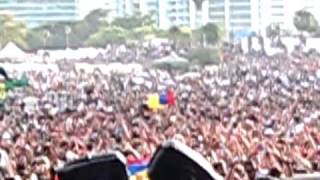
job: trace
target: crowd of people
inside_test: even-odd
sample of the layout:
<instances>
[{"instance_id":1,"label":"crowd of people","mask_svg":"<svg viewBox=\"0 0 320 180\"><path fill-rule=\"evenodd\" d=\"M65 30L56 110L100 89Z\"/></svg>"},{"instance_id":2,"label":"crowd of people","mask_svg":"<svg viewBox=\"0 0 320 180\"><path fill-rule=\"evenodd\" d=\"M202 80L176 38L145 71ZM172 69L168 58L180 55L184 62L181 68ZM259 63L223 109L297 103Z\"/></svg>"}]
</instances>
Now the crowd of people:
<instances>
[{"instance_id":1,"label":"crowd of people","mask_svg":"<svg viewBox=\"0 0 320 180\"><path fill-rule=\"evenodd\" d=\"M0 158L0 168L3 176L19 179L50 179L55 168L60 167L66 162L88 155L103 153L113 150L119 150L129 159L150 158L158 146L168 139L177 139L203 155L212 165L216 171L227 179L251 179L268 177L290 177L296 173L310 173L320 171L320 61L296 57L276 58L266 57L254 58L237 54L232 61L226 61L217 66L200 70L183 76L175 71L169 72L151 69L146 69L141 73L117 74L106 75L98 70L92 73L73 69L59 72L23 72L29 81L29 86L23 89L17 89L10 91L0 115ZM158 111L151 111L145 103L149 94L164 91L169 88L175 92L176 104ZM9 75L13 78L21 76L21 72L10 72Z\"/></svg>"}]
</instances>

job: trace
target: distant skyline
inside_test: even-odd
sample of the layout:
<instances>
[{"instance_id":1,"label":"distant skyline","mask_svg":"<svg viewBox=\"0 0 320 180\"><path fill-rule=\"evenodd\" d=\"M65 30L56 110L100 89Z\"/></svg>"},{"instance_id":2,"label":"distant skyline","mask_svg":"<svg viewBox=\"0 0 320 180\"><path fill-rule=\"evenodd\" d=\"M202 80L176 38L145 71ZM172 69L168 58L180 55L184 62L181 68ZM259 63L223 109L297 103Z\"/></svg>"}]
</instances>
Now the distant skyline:
<instances>
[{"instance_id":1,"label":"distant skyline","mask_svg":"<svg viewBox=\"0 0 320 180\"><path fill-rule=\"evenodd\" d=\"M133 15L135 11L144 14L152 14L157 23L158 27L162 29L167 29L173 26L186 26L191 28L195 28L197 22L195 6L193 0L44 0L0 0L0 12L7 13L11 13L17 17L17 19L26 21L29 26L36 26L47 22L62 21L74 21L82 19L93 10L101 8L110 11L108 18L110 20L127 15ZM320 23L320 9L319 0L207 0L203 2L201 18L200 19L202 25L211 22L224 27L227 32L242 30L249 30L264 33L266 26L272 23L279 23L283 29L294 31L293 18L296 11L303 9L310 11L317 19Z\"/></svg>"},{"instance_id":2,"label":"distant skyline","mask_svg":"<svg viewBox=\"0 0 320 180\"><path fill-rule=\"evenodd\" d=\"M80 20L80 9L79 0L58 0L48 1L50 0L40 1L43 2L39 4L40 0L0 0L0 13L6 14L10 14L14 15L16 19L26 22L27 26L32 27L38 26L42 24L53 22L62 21L75 21Z\"/></svg>"},{"instance_id":3,"label":"distant skyline","mask_svg":"<svg viewBox=\"0 0 320 180\"><path fill-rule=\"evenodd\" d=\"M249 29L258 32L264 32L267 25L274 23L280 24L282 28L294 31L293 18L296 11L303 9L305 9L313 13L320 23L320 9L319 0L208 0L203 2L202 11L202 25L211 22L222 24L228 32L238 30ZM144 14L152 13L156 18L158 25L161 29L167 29L172 26L177 25L188 26L194 29L195 25L195 16L196 12L193 0L99 0L100 4L110 4L107 6L100 6L109 9L112 15L109 17L115 17L133 14L134 10L138 10ZM91 7L94 9L93 5L90 6L90 0L79 0L85 2L82 4L88 4L87 7ZM97 4L94 8L98 8Z\"/></svg>"}]
</instances>

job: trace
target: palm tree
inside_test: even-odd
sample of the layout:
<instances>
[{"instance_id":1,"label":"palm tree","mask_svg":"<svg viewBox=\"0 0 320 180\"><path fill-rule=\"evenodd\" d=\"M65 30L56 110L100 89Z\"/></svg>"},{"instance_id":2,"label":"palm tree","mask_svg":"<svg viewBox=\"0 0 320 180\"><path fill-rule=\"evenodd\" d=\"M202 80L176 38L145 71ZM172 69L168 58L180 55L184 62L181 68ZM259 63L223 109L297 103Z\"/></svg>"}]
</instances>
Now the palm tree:
<instances>
[{"instance_id":1,"label":"palm tree","mask_svg":"<svg viewBox=\"0 0 320 180\"><path fill-rule=\"evenodd\" d=\"M114 26L110 26L108 27L103 27L99 29L96 33L92 34L86 42L85 44L91 46L105 47L108 43L116 44L120 43L124 43L128 34L127 30L120 27Z\"/></svg>"},{"instance_id":2,"label":"palm tree","mask_svg":"<svg viewBox=\"0 0 320 180\"><path fill-rule=\"evenodd\" d=\"M196 8L195 19L195 29L197 29L201 28L202 24L202 6L205 0L193 0L194 3Z\"/></svg>"},{"instance_id":3,"label":"palm tree","mask_svg":"<svg viewBox=\"0 0 320 180\"><path fill-rule=\"evenodd\" d=\"M27 34L27 30L25 24L22 22L14 20L14 17L9 15L1 15L0 18L0 43L1 47L2 47L9 42L11 42L11 41L20 45L24 47L26 47L26 42L25 42Z\"/></svg>"},{"instance_id":4,"label":"palm tree","mask_svg":"<svg viewBox=\"0 0 320 180\"><path fill-rule=\"evenodd\" d=\"M199 29L202 41L205 44L209 44L214 45L218 43L220 39L219 27L215 24L211 23L209 23Z\"/></svg>"},{"instance_id":5,"label":"palm tree","mask_svg":"<svg viewBox=\"0 0 320 180\"><path fill-rule=\"evenodd\" d=\"M51 33L50 35L50 31L46 30L44 30L43 33L43 45L45 49L47 46L48 38L49 40Z\"/></svg>"},{"instance_id":6,"label":"palm tree","mask_svg":"<svg viewBox=\"0 0 320 180\"><path fill-rule=\"evenodd\" d=\"M88 22L91 26L95 26L95 27L102 23L106 23L107 21L107 16L109 12L107 10L101 9L96 9L92 11L84 18L84 21Z\"/></svg>"},{"instance_id":7,"label":"palm tree","mask_svg":"<svg viewBox=\"0 0 320 180\"><path fill-rule=\"evenodd\" d=\"M309 12L304 10L300 10L295 13L294 22L294 24L297 30L301 32L305 31L309 33L315 32L318 26L318 23L314 15Z\"/></svg>"},{"instance_id":8,"label":"palm tree","mask_svg":"<svg viewBox=\"0 0 320 180\"><path fill-rule=\"evenodd\" d=\"M276 38L277 40L280 36L280 26L277 24L270 24L268 27L267 25L266 32L267 37L271 39L272 44L273 44L277 43L275 41Z\"/></svg>"},{"instance_id":9,"label":"palm tree","mask_svg":"<svg viewBox=\"0 0 320 180\"><path fill-rule=\"evenodd\" d=\"M174 26L170 28L168 32L169 32L169 36L171 36L172 41L173 39L174 48L176 48L178 39L178 36L180 36L181 32L180 28L176 26Z\"/></svg>"},{"instance_id":10,"label":"palm tree","mask_svg":"<svg viewBox=\"0 0 320 180\"><path fill-rule=\"evenodd\" d=\"M303 36L303 32L308 32L309 34L314 33L316 32L318 27L318 23L316 19L313 14L309 12L304 10L300 10L295 13L294 22L294 24L297 30L300 31L300 43L301 47L304 43L305 46L305 37Z\"/></svg>"},{"instance_id":11,"label":"palm tree","mask_svg":"<svg viewBox=\"0 0 320 180\"><path fill-rule=\"evenodd\" d=\"M65 45L66 49L69 48L69 36L72 31L70 26L66 26L64 27L65 31L65 41L66 47Z\"/></svg>"},{"instance_id":12,"label":"palm tree","mask_svg":"<svg viewBox=\"0 0 320 180\"><path fill-rule=\"evenodd\" d=\"M189 40L190 42L190 37L191 35L189 31L185 28L185 29L182 27L172 26L168 31L168 37L173 40L174 47L176 50L177 46L184 44L188 44Z\"/></svg>"},{"instance_id":13,"label":"palm tree","mask_svg":"<svg viewBox=\"0 0 320 180\"><path fill-rule=\"evenodd\" d=\"M127 38L131 38L130 37L134 39L135 40L140 40L138 41L142 42L147 39L151 37L151 38L155 36L157 29L154 27L150 25L149 26L145 25L146 26L140 26L142 27L135 28L131 31L128 31L131 33L127 34L130 36Z\"/></svg>"},{"instance_id":14,"label":"palm tree","mask_svg":"<svg viewBox=\"0 0 320 180\"><path fill-rule=\"evenodd\" d=\"M261 48L262 55L265 55L266 51L265 53L265 43L263 42L265 42L263 37L260 32L259 34L258 32L257 39L258 37L258 42Z\"/></svg>"}]
</instances>

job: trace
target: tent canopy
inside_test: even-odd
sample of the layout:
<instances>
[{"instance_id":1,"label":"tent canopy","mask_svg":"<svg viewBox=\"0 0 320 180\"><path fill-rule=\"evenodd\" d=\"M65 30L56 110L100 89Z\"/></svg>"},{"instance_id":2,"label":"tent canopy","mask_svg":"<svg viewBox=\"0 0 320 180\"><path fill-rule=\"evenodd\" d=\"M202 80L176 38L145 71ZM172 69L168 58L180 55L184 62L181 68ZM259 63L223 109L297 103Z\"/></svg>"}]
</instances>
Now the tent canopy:
<instances>
[{"instance_id":1,"label":"tent canopy","mask_svg":"<svg viewBox=\"0 0 320 180\"><path fill-rule=\"evenodd\" d=\"M178 69L180 68L184 68L188 66L189 65L189 61L187 59L180 57L175 53L174 52L167 56L153 61L152 64L154 67L163 68L168 68L168 67Z\"/></svg>"},{"instance_id":2,"label":"tent canopy","mask_svg":"<svg viewBox=\"0 0 320 180\"><path fill-rule=\"evenodd\" d=\"M27 54L16 45L14 43L10 42L0 51L0 58L11 58L18 59L25 58Z\"/></svg>"},{"instance_id":3,"label":"tent canopy","mask_svg":"<svg viewBox=\"0 0 320 180\"><path fill-rule=\"evenodd\" d=\"M177 63L188 63L188 60L184 58L180 57L175 53L174 52L172 53L168 56L155 60L153 63L157 64L168 63L166 64Z\"/></svg>"}]
</instances>

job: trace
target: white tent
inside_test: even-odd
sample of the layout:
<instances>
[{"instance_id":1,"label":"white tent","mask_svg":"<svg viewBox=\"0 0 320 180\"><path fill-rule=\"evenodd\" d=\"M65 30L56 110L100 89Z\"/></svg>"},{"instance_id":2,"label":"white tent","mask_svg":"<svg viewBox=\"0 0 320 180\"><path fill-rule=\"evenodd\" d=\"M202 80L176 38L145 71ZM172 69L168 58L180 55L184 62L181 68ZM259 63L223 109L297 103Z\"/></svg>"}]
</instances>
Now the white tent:
<instances>
[{"instance_id":1,"label":"white tent","mask_svg":"<svg viewBox=\"0 0 320 180\"><path fill-rule=\"evenodd\" d=\"M27 54L13 43L11 42L9 42L0 52L0 58L8 58L19 59L26 58L27 56Z\"/></svg>"},{"instance_id":2,"label":"white tent","mask_svg":"<svg viewBox=\"0 0 320 180\"><path fill-rule=\"evenodd\" d=\"M152 62L152 66L157 67L161 69L161 68L165 68L166 69L170 67L171 68L179 68L177 69L185 68L189 65L189 61L186 59L179 56L175 53L174 52L169 55L170 56L163 57L159 59L155 60Z\"/></svg>"},{"instance_id":3,"label":"white tent","mask_svg":"<svg viewBox=\"0 0 320 180\"><path fill-rule=\"evenodd\" d=\"M59 73L59 67L55 64L48 64L36 63L27 62L23 63L0 63L0 66L7 70L9 72L17 71L18 72L32 71L41 72L47 72L50 70L57 73L58 71Z\"/></svg>"},{"instance_id":4,"label":"white tent","mask_svg":"<svg viewBox=\"0 0 320 180\"><path fill-rule=\"evenodd\" d=\"M173 51L170 55L156 60L155 59L153 63L155 64L159 64L166 63L164 64L179 63L188 63L188 60L179 56L174 52Z\"/></svg>"},{"instance_id":5,"label":"white tent","mask_svg":"<svg viewBox=\"0 0 320 180\"><path fill-rule=\"evenodd\" d=\"M98 64L80 63L76 63L75 66L76 70L79 71L82 69L83 70L88 73L93 73L95 69L99 69L102 73L106 74L110 74L111 72L123 74L128 74L132 72L142 72L143 68L142 65L138 64L133 64L135 63L129 64L116 63L106 64L108 65L102 64Z\"/></svg>"}]
</instances>

